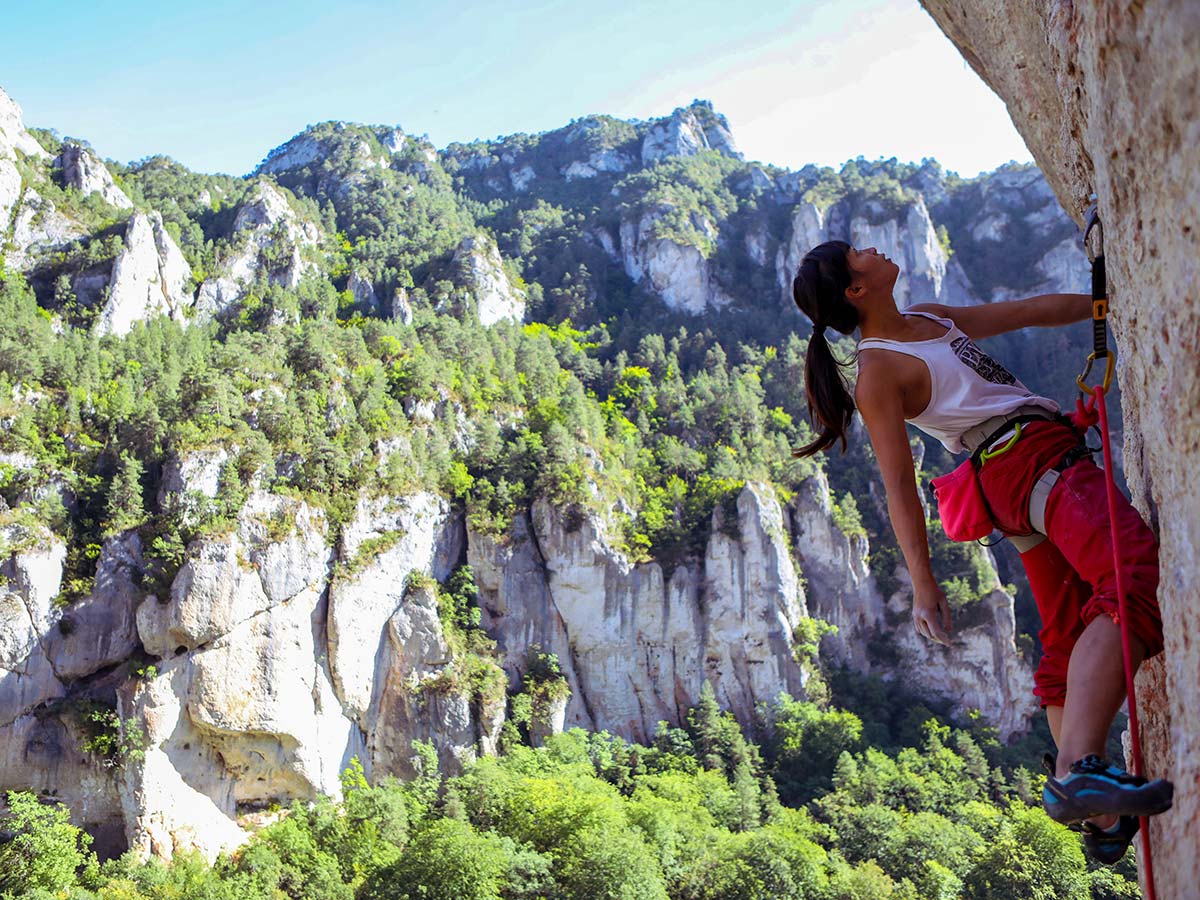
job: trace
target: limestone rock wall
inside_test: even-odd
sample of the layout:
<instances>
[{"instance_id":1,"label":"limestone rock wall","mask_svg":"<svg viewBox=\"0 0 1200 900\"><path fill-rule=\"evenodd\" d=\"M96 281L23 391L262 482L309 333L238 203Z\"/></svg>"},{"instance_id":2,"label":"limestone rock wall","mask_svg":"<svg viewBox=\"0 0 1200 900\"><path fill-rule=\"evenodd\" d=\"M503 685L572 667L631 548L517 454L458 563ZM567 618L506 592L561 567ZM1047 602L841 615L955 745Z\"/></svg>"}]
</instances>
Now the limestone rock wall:
<instances>
[{"instance_id":1,"label":"limestone rock wall","mask_svg":"<svg viewBox=\"0 0 1200 900\"><path fill-rule=\"evenodd\" d=\"M1125 416L1124 467L1135 504L1160 532L1162 579L1159 592L1165 631L1166 653L1144 666L1138 677L1138 697L1148 771L1174 779L1177 793L1173 810L1152 820L1157 892L1163 898L1193 897L1200 878L1200 858L1194 853L1200 821L1200 608L1195 600L1200 590L1200 482L1194 476L1200 457L1200 300L1200 6L1188 0L1077 3L1069 0L922 0L924 6L980 76L1000 95L1062 205L1081 224L1091 194L1096 193L1105 233L1111 312Z\"/></svg>"},{"instance_id":2,"label":"limestone rock wall","mask_svg":"<svg viewBox=\"0 0 1200 900\"><path fill-rule=\"evenodd\" d=\"M916 201L899 210L887 211L871 200L860 207L840 202L823 213L812 201L801 201L793 207L790 227L780 244L775 257L776 276L784 303L792 304L792 282L806 251L826 240L843 240L860 247L873 247L897 261L901 269L895 288L896 300L903 306L921 302L938 302L961 306L982 302L971 289L957 260L948 258L938 239L937 232L923 197L919 196Z\"/></svg>"},{"instance_id":3,"label":"limestone rock wall","mask_svg":"<svg viewBox=\"0 0 1200 900\"><path fill-rule=\"evenodd\" d=\"M737 149L735 141L724 116L716 113L708 103L698 101L686 108L676 109L670 116L653 123L643 139L641 154L643 164L648 165L673 157L691 156L706 150L713 150L730 157L741 159L742 155Z\"/></svg>"},{"instance_id":4,"label":"limestone rock wall","mask_svg":"<svg viewBox=\"0 0 1200 900\"><path fill-rule=\"evenodd\" d=\"M954 648L932 647L910 633L905 590L883 598L868 571L866 539L846 536L831 522L828 486L818 475L785 507L765 484L745 486L730 508L717 507L705 553L666 570L657 561L634 565L613 545L603 519L537 502L502 535L479 534L438 495L361 497L336 539L322 511L296 498L252 491L230 530L194 539L168 591L151 594L140 541L133 531L104 542L91 595L63 607L53 601L61 587L66 548L46 531L12 524L0 531L0 748L9 762L0 771L0 788L34 789L58 796L111 849L163 856L194 846L210 857L246 839L238 818L273 803L339 794L338 773L357 755L372 776L413 774L412 740L431 740L450 773L480 753L494 753L506 710L503 692L463 682L433 587L465 560L475 571L484 628L497 642L496 681L518 690L534 649L556 654L571 693L539 718L533 739L576 725L648 742L661 719L679 725L709 680L720 703L752 729L760 708L785 691L802 698L808 675L794 652L794 631L811 610L839 626L831 657L864 672L874 665L862 649L882 635L899 646L904 666L881 674L957 695L962 709L980 708L1005 735L1024 727L1034 712L1029 667L1014 650L1012 599L997 589L987 600L984 619L958 631ZM127 735L145 751L118 762L85 751L80 711L95 703L117 709ZM210 448L171 461L161 500L167 504L209 495L223 454Z\"/></svg>"}]
</instances>

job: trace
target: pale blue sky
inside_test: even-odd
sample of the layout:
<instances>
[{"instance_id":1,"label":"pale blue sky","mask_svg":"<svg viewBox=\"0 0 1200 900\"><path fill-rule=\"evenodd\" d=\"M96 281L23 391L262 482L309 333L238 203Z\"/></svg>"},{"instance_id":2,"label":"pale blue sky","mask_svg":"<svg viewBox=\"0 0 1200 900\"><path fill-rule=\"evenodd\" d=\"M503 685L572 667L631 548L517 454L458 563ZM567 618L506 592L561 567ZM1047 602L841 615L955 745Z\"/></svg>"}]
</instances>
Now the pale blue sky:
<instances>
[{"instance_id":1,"label":"pale blue sky","mask_svg":"<svg viewBox=\"0 0 1200 900\"><path fill-rule=\"evenodd\" d=\"M312 123L333 119L400 126L437 144L553 129L590 112L635 119L662 116L696 98L710 99L727 118L746 157L796 169L808 162L837 165L858 155L916 161L928 155L966 176L1030 156L1001 102L986 88L915 0L796 0L666 0L600 3L469 0L441 4L366 0L339 3L125 0L63 0L50 6L5 4L0 42L0 84L25 110L25 122L89 140L103 156L125 161L164 152L196 170L247 173L274 147Z\"/></svg>"}]
</instances>

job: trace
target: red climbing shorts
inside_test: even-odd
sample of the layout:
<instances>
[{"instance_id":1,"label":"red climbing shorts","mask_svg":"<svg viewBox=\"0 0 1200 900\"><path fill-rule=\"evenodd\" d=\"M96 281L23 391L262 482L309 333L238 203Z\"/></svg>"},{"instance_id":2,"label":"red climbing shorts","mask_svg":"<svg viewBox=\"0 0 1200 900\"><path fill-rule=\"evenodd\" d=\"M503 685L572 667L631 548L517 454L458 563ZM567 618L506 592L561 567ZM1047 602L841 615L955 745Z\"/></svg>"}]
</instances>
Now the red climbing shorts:
<instances>
[{"instance_id":1,"label":"red climbing shorts","mask_svg":"<svg viewBox=\"0 0 1200 900\"><path fill-rule=\"evenodd\" d=\"M1048 539L1021 555L1043 624L1039 636L1044 651L1035 674L1035 693L1043 706L1062 706L1066 695L1068 662L1075 643L1087 625L1102 613L1119 623L1117 589L1104 472L1087 458L1063 471L1048 497L1045 520ZM1029 533L1028 499L1035 481L1079 441L1072 427L1049 420L1025 424L1019 440L1007 452L984 463L980 471L981 487L995 515L997 528L1008 534ZM1146 646L1146 659L1163 650L1162 621L1156 597L1159 576L1157 539L1125 496L1118 491L1116 516L1130 631Z\"/></svg>"}]
</instances>

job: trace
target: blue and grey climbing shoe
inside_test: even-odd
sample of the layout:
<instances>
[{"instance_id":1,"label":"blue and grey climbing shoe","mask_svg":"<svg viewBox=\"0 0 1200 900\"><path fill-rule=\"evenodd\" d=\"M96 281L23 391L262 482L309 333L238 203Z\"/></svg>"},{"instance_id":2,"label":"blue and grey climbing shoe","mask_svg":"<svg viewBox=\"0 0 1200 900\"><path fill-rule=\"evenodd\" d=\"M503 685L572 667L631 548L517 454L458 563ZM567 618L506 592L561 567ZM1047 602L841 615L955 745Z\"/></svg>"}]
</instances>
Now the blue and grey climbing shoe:
<instances>
[{"instance_id":1,"label":"blue and grey climbing shoe","mask_svg":"<svg viewBox=\"0 0 1200 900\"><path fill-rule=\"evenodd\" d=\"M1106 830L1090 822L1082 823L1084 848L1088 855L1102 864L1111 865L1119 861L1124 855L1139 829L1138 817L1122 815L1112 829Z\"/></svg>"},{"instance_id":2,"label":"blue and grey climbing shoe","mask_svg":"<svg viewBox=\"0 0 1200 900\"><path fill-rule=\"evenodd\" d=\"M1043 792L1043 807L1050 817L1063 825L1102 815L1137 816L1158 814L1170 808L1173 800L1173 783L1162 779L1148 781L1109 764L1098 755L1090 755L1071 764L1069 772L1063 779L1048 776Z\"/></svg>"}]
</instances>

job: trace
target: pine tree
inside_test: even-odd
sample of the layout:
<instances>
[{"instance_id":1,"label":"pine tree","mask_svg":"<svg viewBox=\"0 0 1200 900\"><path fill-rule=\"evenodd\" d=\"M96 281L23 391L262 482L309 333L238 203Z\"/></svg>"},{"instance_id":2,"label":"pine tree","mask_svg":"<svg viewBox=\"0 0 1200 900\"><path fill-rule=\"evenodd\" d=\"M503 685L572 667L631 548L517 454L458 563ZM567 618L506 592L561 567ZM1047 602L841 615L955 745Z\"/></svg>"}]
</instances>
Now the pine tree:
<instances>
[{"instance_id":1,"label":"pine tree","mask_svg":"<svg viewBox=\"0 0 1200 900\"><path fill-rule=\"evenodd\" d=\"M109 488L104 529L104 535L108 536L140 526L145 520L141 481L143 470L140 460L126 452L121 454L117 469Z\"/></svg>"},{"instance_id":2,"label":"pine tree","mask_svg":"<svg viewBox=\"0 0 1200 900\"><path fill-rule=\"evenodd\" d=\"M697 704L688 714L689 730L695 746L696 754L705 768L720 771L725 770L720 752L722 728L722 715L710 682L706 680L701 690L701 694Z\"/></svg>"}]
</instances>

